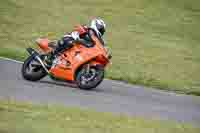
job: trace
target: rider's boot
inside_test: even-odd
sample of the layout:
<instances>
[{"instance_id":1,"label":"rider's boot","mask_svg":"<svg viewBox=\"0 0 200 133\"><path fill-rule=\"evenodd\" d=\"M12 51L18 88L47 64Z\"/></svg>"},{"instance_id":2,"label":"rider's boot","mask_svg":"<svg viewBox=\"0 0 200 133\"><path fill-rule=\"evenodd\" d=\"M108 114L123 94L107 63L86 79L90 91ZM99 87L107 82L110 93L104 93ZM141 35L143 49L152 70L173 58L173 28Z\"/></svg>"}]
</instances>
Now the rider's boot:
<instances>
[{"instance_id":1,"label":"rider's boot","mask_svg":"<svg viewBox=\"0 0 200 133\"><path fill-rule=\"evenodd\" d=\"M53 51L49 53L47 57L48 57L48 61L47 62L48 66L52 66L53 62L59 55L60 54L64 51L68 50L69 49L74 45L71 44L73 44L72 40L74 39L71 38L64 38L60 40L59 39L57 47Z\"/></svg>"}]
</instances>

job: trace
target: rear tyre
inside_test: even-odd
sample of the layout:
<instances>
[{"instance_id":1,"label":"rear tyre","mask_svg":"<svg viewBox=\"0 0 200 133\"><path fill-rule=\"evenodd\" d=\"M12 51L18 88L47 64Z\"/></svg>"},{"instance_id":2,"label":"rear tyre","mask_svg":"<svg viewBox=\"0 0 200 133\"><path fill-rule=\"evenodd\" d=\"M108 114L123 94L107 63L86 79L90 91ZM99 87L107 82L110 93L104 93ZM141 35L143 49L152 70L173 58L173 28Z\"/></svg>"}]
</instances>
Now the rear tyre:
<instances>
[{"instance_id":1,"label":"rear tyre","mask_svg":"<svg viewBox=\"0 0 200 133\"><path fill-rule=\"evenodd\" d=\"M47 75L46 71L44 69L37 60L36 60L34 55L32 55L28 57L24 62L21 70L23 78L30 81L37 81L41 79Z\"/></svg>"},{"instance_id":2,"label":"rear tyre","mask_svg":"<svg viewBox=\"0 0 200 133\"><path fill-rule=\"evenodd\" d=\"M104 78L104 68L101 66L92 66L90 69L90 70L89 74L86 74L86 67L83 66L77 73L76 76L76 82L79 88L85 90L90 90L97 87L103 80Z\"/></svg>"}]
</instances>

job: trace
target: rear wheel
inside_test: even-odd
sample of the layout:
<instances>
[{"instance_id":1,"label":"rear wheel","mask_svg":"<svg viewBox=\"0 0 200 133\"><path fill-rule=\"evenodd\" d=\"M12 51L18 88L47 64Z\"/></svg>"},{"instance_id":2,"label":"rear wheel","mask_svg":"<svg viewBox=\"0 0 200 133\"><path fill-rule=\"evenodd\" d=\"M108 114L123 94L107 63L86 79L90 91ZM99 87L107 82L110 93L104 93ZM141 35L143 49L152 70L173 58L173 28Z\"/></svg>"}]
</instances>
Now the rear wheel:
<instances>
[{"instance_id":1,"label":"rear wheel","mask_svg":"<svg viewBox=\"0 0 200 133\"><path fill-rule=\"evenodd\" d=\"M79 88L82 89L86 90L90 90L96 87L103 81L104 77L104 68L101 66L91 66L88 72L86 69L88 68L84 66L77 72L76 77L76 82Z\"/></svg>"},{"instance_id":2,"label":"rear wheel","mask_svg":"<svg viewBox=\"0 0 200 133\"><path fill-rule=\"evenodd\" d=\"M21 70L23 78L27 80L33 81L37 81L41 79L47 75L46 71L44 69L38 61L36 60L34 55L33 55L31 56L30 56L25 60Z\"/></svg>"}]
</instances>

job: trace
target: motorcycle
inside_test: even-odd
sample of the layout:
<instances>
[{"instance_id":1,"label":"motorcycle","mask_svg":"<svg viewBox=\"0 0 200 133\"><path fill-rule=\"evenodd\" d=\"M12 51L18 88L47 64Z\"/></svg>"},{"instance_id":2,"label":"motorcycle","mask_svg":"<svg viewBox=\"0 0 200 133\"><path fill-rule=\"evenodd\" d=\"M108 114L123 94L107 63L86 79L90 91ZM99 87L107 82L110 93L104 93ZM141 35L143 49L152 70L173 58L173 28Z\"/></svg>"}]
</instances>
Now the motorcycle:
<instances>
[{"instance_id":1,"label":"motorcycle","mask_svg":"<svg viewBox=\"0 0 200 133\"><path fill-rule=\"evenodd\" d=\"M55 42L51 41L47 38L40 38L36 40L37 45L38 43L39 49L37 50L30 47L26 49L30 55L24 62L22 68L22 75L24 79L31 81L37 81L43 78L48 75L55 80L60 80L68 82L72 82L76 84L81 89L90 90L96 87L103 81L104 77L104 73L106 66L110 63L111 55L109 48L105 47L97 37L93 35L92 38L95 42L93 46L88 48L82 44L78 43L72 46L70 49L66 50L53 60L51 66L48 66L46 61L48 57L48 53L55 49Z\"/></svg>"}]
</instances>

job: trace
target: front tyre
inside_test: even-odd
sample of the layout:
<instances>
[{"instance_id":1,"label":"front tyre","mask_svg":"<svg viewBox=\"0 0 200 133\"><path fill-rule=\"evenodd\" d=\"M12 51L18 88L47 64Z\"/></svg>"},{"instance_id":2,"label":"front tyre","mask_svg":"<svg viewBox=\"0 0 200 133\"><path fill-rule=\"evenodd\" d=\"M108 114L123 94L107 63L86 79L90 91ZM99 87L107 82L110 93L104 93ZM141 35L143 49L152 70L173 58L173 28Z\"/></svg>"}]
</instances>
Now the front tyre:
<instances>
[{"instance_id":1,"label":"front tyre","mask_svg":"<svg viewBox=\"0 0 200 133\"><path fill-rule=\"evenodd\" d=\"M34 55L32 55L28 57L24 62L21 70L23 78L30 81L37 81L41 79L47 75L46 71L44 69L37 60Z\"/></svg>"},{"instance_id":2,"label":"front tyre","mask_svg":"<svg viewBox=\"0 0 200 133\"><path fill-rule=\"evenodd\" d=\"M86 90L90 90L97 87L103 80L104 78L104 68L101 66L91 66L91 68L90 68L88 73L86 69L87 69L87 68L83 66L78 72L77 71L76 77L75 79L77 84L80 89Z\"/></svg>"}]
</instances>

